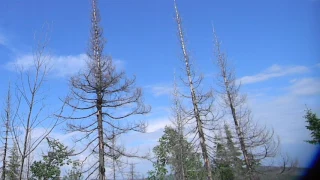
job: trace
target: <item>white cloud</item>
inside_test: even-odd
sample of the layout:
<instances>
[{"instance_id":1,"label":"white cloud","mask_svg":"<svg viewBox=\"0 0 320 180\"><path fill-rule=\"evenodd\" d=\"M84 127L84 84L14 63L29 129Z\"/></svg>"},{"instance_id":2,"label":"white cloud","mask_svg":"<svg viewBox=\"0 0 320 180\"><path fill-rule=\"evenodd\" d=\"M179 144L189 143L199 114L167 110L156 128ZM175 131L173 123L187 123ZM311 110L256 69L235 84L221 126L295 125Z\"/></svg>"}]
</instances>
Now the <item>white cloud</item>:
<instances>
[{"instance_id":1,"label":"white cloud","mask_svg":"<svg viewBox=\"0 0 320 180\"><path fill-rule=\"evenodd\" d=\"M281 137L283 142L288 142L293 143L302 142L308 138L309 134L305 127L305 122L303 118L305 112L303 111L306 109L306 105L315 111L319 111L319 103L320 98L316 95L320 94L320 78L302 78L300 79L294 79L290 81L291 85L286 88L287 92L283 94L278 95L266 94L262 96L255 96L252 94L248 96L248 100L250 107L252 107L253 112L255 115L255 119L259 121L273 126L277 131Z\"/></svg>"},{"instance_id":2,"label":"white cloud","mask_svg":"<svg viewBox=\"0 0 320 180\"><path fill-rule=\"evenodd\" d=\"M86 54L79 54L79 55L57 56L48 56L48 60L51 67L52 67L51 71L51 75L58 77L65 77L73 75L85 68L86 64L86 61L88 58ZM32 67L34 62L34 58L32 54L26 54L16 58L15 60L6 64L6 67L11 70L13 70L17 67L23 67L24 70L28 70ZM114 60L114 63L118 69L122 69L124 67L124 63L122 61L118 60Z\"/></svg>"},{"instance_id":3,"label":"white cloud","mask_svg":"<svg viewBox=\"0 0 320 180\"><path fill-rule=\"evenodd\" d=\"M170 125L172 125L172 123L169 118L161 118L157 119L154 119L150 121L149 121L148 125L147 130L148 133L157 131L165 128L165 126Z\"/></svg>"},{"instance_id":4,"label":"white cloud","mask_svg":"<svg viewBox=\"0 0 320 180\"><path fill-rule=\"evenodd\" d=\"M70 56L43 56L46 57L45 61L48 61L49 65L52 69L51 68L51 73L55 76L66 76L75 74L77 72L85 66L85 62L87 58L88 57L84 54L78 54L80 55ZM14 70L18 67L19 68L23 68L23 70L27 70L31 69L34 63L34 56L31 54L27 54L19 56L15 59L16 60L7 63L6 66L9 70Z\"/></svg>"},{"instance_id":5,"label":"white cloud","mask_svg":"<svg viewBox=\"0 0 320 180\"><path fill-rule=\"evenodd\" d=\"M52 60L53 67L52 71L59 76L67 76L75 74L84 68L86 64L86 61L88 58L86 54L79 54L81 55L73 56L63 56L53 57Z\"/></svg>"},{"instance_id":6,"label":"white cloud","mask_svg":"<svg viewBox=\"0 0 320 180\"><path fill-rule=\"evenodd\" d=\"M290 90L293 94L298 95L315 95L320 94L320 78L304 78L302 79L295 79L291 81L292 85L290 88Z\"/></svg>"},{"instance_id":7,"label":"white cloud","mask_svg":"<svg viewBox=\"0 0 320 180\"><path fill-rule=\"evenodd\" d=\"M241 82L241 84L248 84L255 83L268 80L273 78L290 75L294 74L298 74L305 73L309 71L307 67L303 66L281 66L276 64L274 65L273 65L262 72L258 74L250 76L245 76L237 80Z\"/></svg>"},{"instance_id":8,"label":"white cloud","mask_svg":"<svg viewBox=\"0 0 320 180\"><path fill-rule=\"evenodd\" d=\"M274 128L276 135L279 135L281 143L282 149L284 152L288 152L293 158L298 157L300 165L305 166L311 161L316 150L316 148L313 149L304 154L299 153L306 149L311 147L303 141L310 139L310 132L305 128L306 124L304 117L306 106L312 109L315 113L320 114L319 104L320 100L318 96L320 87L319 80L318 78L303 78L299 79L294 79L290 81L291 85L284 89L288 90L285 94L278 95L268 94L261 96L256 96L252 95L248 96L248 103L252 110L254 116L254 120L258 121L262 125L272 126Z\"/></svg>"},{"instance_id":9,"label":"white cloud","mask_svg":"<svg viewBox=\"0 0 320 180\"><path fill-rule=\"evenodd\" d=\"M165 95L170 95L173 91L173 85L163 84L158 84L156 85L150 85L145 87L149 89L150 89L153 95L153 96L157 97Z\"/></svg>"}]
</instances>

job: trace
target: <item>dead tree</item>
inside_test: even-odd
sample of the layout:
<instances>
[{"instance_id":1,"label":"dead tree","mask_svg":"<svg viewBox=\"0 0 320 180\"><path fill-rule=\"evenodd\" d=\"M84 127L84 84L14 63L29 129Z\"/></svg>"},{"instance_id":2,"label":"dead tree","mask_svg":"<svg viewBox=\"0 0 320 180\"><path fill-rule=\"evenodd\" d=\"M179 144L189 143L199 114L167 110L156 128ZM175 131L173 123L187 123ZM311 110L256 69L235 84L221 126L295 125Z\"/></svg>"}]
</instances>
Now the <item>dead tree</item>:
<instances>
[{"instance_id":1,"label":"dead tree","mask_svg":"<svg viewBox=\"0 0 320 180\"><path fill-rule=\"evenodd\" d=\"M103 138L112 139L111 135L105 129L110 127L114 128L121 134L131 131L145 132L146 124L140 121L136 122L124 121L118 126L112 121L125 120L133 115L142 115L149 112L150 108L145 106L142 100L142 93L141 89L135 87L135 78L130 79L126 77L123 71L119 72L114 65L111 57L103 55L105 40L103 37L103 31L100 25L100 14L98 8L97 0L92 0L91 25L91 35L89 44L87 65L85 70L81 71L78 75L71 77L70 84L71 93L67 99L66 103L74 112L70 115L63 115L65 119L73 120L68 123L68 132L77 132L83 136L78 135L75 142L85 142L85 147L78 153L89 152L89 154L86 158L83 163L98 152L98 160L88 167L83 173L87 173L87 178L91 177L98 169L98 174L99 180L106 180L105 165L105 146L111 147L109 143ZM78 112L80 114L74 114Z\"/></svg>"},{"instance_id":2,"label":"dead tree","mask_svg":"<svg viewBox=\"0 0 320 180\"><path fill-rule=\"evenodd\" d=\"M5 105L4 115L2 118L2 119L4 123L5 130L4 134L5 133L3 138L4 142L3 152L2 157L3 155L2 164L2 180L4 180L6 179L7 165L7 154L9 149L8 147L10 131L10 125L13 113L12 110L12 103L11 88L9 84Z\"/></svg>"},{"instance_id":3,"label":"dead tree","mask_svg":"<svg viewBox=\"0 0 320 180\"><path fill-rule=\"evenodd\" d=\"M184 133L185 127L188 122L186 117L184 117L183 109L182 104L180 97L180 96L176 81L174 83L173 99L172 114L173 118L171 121L175 127L179 135L179 137L178 141L175 145L178 149L179 153L176 164L176 178L182 180L184 180L188 178L186 172L186 166L184 163L186 157L186 150L185 143L183 142L185 135Z\"/></svg>"},{"instance_id":4,"label":"dead tree","mask_svg":"<svg viewBox=\"0 0 320 180\"><path fill-rule=\"evenodd\" d=\"M114 150L117 148L116 141L117 136L116 138L116 136L115 129L114 127L112 131L111 148L105 153L108 159L109 156L111 160L111 165L113 180L115 180L116 179L117 163L121 157L121 155Z\"/></svg>"},{"instance_id":5,"label":"dead tree","mask_svg":"<svg viewBox=\"0 0 320 180\"><path fill-rule=\"evenodd\" d=\"M45 102L47 89L43 89L50 69L50 57L46 51L49 40L46 29L45 34L43 39L41 39L37 42L35 50L33 54L33 60L30 67L26 67L17 65L17 69L19 73L19 77L16 84L16 94L20 107L17 113L17 118L12 119L11 126L12 134L14 141L17 145L19 153L21 156L21 162L20 166L19 179L23 179L23 174L27 159L32 153L60 122L58 118L55 118L51 115L44 112L46 107ZM41 128L45 127L45 131L37 138L32 138L32 131L38 127Z\"/></svg>"},{"instance_id":6,"label":"dead tree","mask_svg":"<svg viewBox=\"0 0 320 180\"><path fill-rule=\"evenodd\" d=\"M136 151L128 151L123 145L118 143L118 138L123 134L127 132L123 131L116 127L121 127L121 122L117 121L117 123L113 122L109 121L111 122L112 126L106 127L104 129L105 135L108 134L108 136L105 136L105 158L107 162L105 166L109 166L111 168L112 172L111 172L113 179L118 179L119 173L124 179L124 169L129 165L128 160L129 159L138 159L149 160L150 162L149 154L144 155L138 154L138 150Z\"/></svg>"},{"instance_id":7,"label":"dead tree","mask_svg":"<svg viewBox=\"0 0 320 180\"><path fill-rule=\"evenodd\" d=\"M278 174L278 175L285 174L298 167L298 163L299 163L297 159L294 159L290 158L288 154L282 154L280 155L282 159L281 162L281 166L279 166L283 168L281 170Z\"/></svg>"},{"instance_id":8,"label":"dead tree","mask_svg":"<svg viewBox=\"0 0 320 180\"><path fill-rule=\"evenodd\" d=\"M214 46L215 44L214 52L217 62L217 64L220 70L219 75L219 84L222 89L220 93L223 103L228 112L231 116L243 156L244 161L246 166L248 178L251 179L255 179L254 174L253 174L256 170L256 164L265 158L269 157L273 157L276 155L279 143L279 140L275 138L274 134L273 129L269 130L266 126L261 127L258 123L254 122L252 119L251 113L249 109L246 105L246 97L240 93L240 84L237 84L236 79L235 72L228 63L226 54L221 51L221 44L217 37L214 31Z\"/></svg>"},{"instance_id":9,"label":"dead tree","mask_svg":"<svg viewBox=\"0 0 320 180\"><path fill-rule=\"evenodd\" d=\"M132 162L128 165L130 165L129 170L130 171L126 174L128 174L128 178L129 180L133 180L138 179L139 173L136 172L135 167L135 165L138 163L134 163Z\"/></svg>"},{"instance_id":10,"label":"dead tree","mask_svg":"<svg viewBox=\"0 0 320 180\"><path fill-rule=\"evenodd\" d=\"M174 5L178 30L179 40L183 56L183 61L185 65L184 69L186 74L187 80L183 82L187 85L190 90L190 95L188 96L192 102L192 111L188 112L190 119L195 119L196 125L194 132L197 135L200 142L200 146L202 151L202 154L205 165L208 180L212 180L211 164L206 142L206 136L204 130L204 124L211 120L204 119L207 115L211 113L212 107L211 108L212 103L209 103L209 106L206 106L208 101L213 97L211 92L206 93L202 93L199 89L203 78L200 76L198 79L193 68L190 61L190 56L189 56L185 41L184 32L182 26L182 22L177 6L176 1L174 0Z\"/></svg>"},{"instance_id":11,"label":"dead tree","mask_svg":"<svg viewBox=\"0 0 320 180\"><path fill-rule=\"evenodd\" d=\"M109 137L105 137L107 144L105 151L105 157L107 161L106 165L107 167L108 165L112 172L111 173L112 179L114 180L118 179L118 175L116 174L121 174L123 179L124 169L128 163L123 160L123 157L126 157L126 151L124 147L122 145L118 144L118 139L121 134L119 134L119 131L115 128L110 126L111 130L107 129L105 129L106 133L111 135ZM120 127L120 125L121 124L117 123L117 127Z\"/></svg>"}]
</instances>

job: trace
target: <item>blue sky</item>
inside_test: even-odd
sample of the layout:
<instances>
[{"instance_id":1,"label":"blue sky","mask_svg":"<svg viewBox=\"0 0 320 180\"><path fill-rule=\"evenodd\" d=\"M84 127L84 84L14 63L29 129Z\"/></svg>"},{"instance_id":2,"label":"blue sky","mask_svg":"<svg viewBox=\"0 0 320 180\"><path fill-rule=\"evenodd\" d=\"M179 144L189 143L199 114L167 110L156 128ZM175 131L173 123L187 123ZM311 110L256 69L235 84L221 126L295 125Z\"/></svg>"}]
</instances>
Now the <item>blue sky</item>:
<instances>
[{"instance_id":1,"label":"blue sky","mask_svg":"<svg viewBox=\"0 0 320 180\"><path fill-rule=\"evenodd\" d=\"M303 116L306 104L320 115L320 76L319 72L320 68L320 0L280 0L258 1L249 0L237 1L226 0L222 1L202 0L203 1L178 0L178 5L183 19L183 23L191 56L196 63L197 70L206 75L206 81L209 86L214 86L214 78L217 71L213 64L212 23L215 28L229 59L236 68L237 76L243 83L243 92L248 93L248 101L256 119L273 127L282 140L282 149L293 156L298 158L303 166L307 165L316 147L307 144L302 141L308 139L309 135L305 127ZM161 135L163 126L169 121L170 92L172 88L174 70L178 71L182 66L180 48L178 42L172 0L112 0L106 1L100 0L99 4L106 41L105 53L112 56L120 68L125 70L129 76L137 75L137 85L143 88L146 102L152 106L153 110L146 118L151 129L147 135L137 135L137 137L146 139L142 147L152 147ZM82 1L74 0L63 1L59 0L52 1L46 0L1 0L0 17L0 97L4 97L9 79L13 81L17 74L9 68L14 63L24 63L28 61L35 43L33 34L40 31L45 22L50 24L50 35L51 39L49 47L54 63L53 71L46 86L50 89L50 99L48 103L54 105L58 102L57 98L67 94L68 88L67 84L68 76L72 75L83 66L89 38L90 18L90 5L89 0ZM143 171L152 167L147 163L143 167Z\"/></svg>"}]
</instances>

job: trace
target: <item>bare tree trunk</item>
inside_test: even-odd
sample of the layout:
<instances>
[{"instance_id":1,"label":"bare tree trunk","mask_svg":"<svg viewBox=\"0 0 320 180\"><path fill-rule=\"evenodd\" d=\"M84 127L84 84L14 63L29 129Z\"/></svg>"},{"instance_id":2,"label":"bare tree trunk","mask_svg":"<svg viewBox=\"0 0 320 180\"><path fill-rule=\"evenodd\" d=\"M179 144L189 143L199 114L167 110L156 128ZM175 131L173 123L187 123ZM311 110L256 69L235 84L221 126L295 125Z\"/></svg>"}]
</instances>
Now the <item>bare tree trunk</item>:
<instances>
[{"instance_id":1,"label":"bare tree trunk","mask_svg":"<svg viewBox=\"0 0 320 180\"><path fill-rule=\"evenodd\" d=\"M105 153L104 149L103 130L102 107L102 100L103 102L102 93L102 82L101 61L101 56L99 48L100 48L100 44L98 43L93 43L93 55L95 59L97 62L97 77L96 75L97 81L97 110L98 131L99 147L99 180L105 180L105 167L104 153ZM99 40L99 35L98 24L96 1L94 0L92 1L93 11L93 22L94 40L97 41Z\"/></svg>"},{"instance_id":2,"label":"bare tree trunk","mask_svg":"<svg viewBox=\"0 0 320 180\"><path fill-rule=\"evenodd\" d=\"M114 157L112 160L113 176L113 180L116 180L116 163ZM114 145L114 139L113 141L113 147ZM113 156L114 154L114 149L113 151Z\"/></svg>"},{"instance_id":3,"label":"bare tree trunk","mask_svg":"<svg viewBox=\"0 0 320 180\"><path fill-rule=\"evenodd\" d=\"M137 176L137 174L135 170L135 165L133 162L131 163L130 164L129 177L127 177L131 180L134 180Z\"/></svg>"},{"instance_id":4,"label":"bare tree trunk","mask_svg":"<svg viewBox=\"0 0 320 180\"><path fill-rule=\"evenodd\" d=\"M132 164L134 163L130 164L130 172L131 180L134 180L134 164Z\"/></svg>"},{"instance_id":5,"label":"bare tree trunk","mask_svg":"<svg viewBox=\"0 0 320 180\"><path fill-rule=\"evenodd\" d=\"M114 129L114 127L112 131L113 135L112 142L112 147L113 147L111 151L112 151L112 160L113 176L113 180L116 180L116 156L115 158L116 154L115 155L116 142L115 144L116 138Z\"/></svg>"},{"instance_id":6,"label":"bare tree trunk","mask_svg":"<svg viewBox=\"0 0 320 180\"><path fill-rule=\"evenodd\" d=\"M236 117L236 112L234 107L233 102L231 98L231 94L227 89L228 99L230 103L229 105L232 113L232 115L236 129L236 132L239 139L241 151L243 152L243 156L245 161L246 166L249 178L251 180L253 179L252 174L252 168L251 163L248 158L248 151L247 151L245 143L243 134L240 128L240 127L237 116Z\"/></svg>"},{"instance_id":7,"label":"bare tree trunk","mask_svg":"<svg viewBox=\"0 0 320 180\"><path fill-rule=\"evenodd\" d=\"M187 179L187 177L185 173L185 171L184 158L183 160L184 156L183 155L185 154L184 151L183 147L184 148L182 141L183 133L182 135L180 130L180 132L178 132L180 136L179 141L179 147L180 151L179 160L180 161L179 170L181 173L180 179L183 180Z\"/></svg>"},{"instance_id":8,"label":"bare tree trunk","mask_svg":"<svg viewBox=\"0 0 320 180\"><path fill-rule=\"evenodd\" d=\"M27 167L26 176L27 180L29 180L30 176L30 169L32 162L31 163L32 159L32 153L30 153L27 159ZM32 132L30 131L28 139L28 151L30 152L32 147L31 146L32 142L31 137Z\"/></svg>"},{"instance_id":9,"label":"bare tree trunk","mask_svg":"<svg viewBox=\"0 0 320 180\"><path fill-rule=\"evenodd\" d=\"M187 52L184 37L180 15L177 8L176 1L177 0L174 0L174 4L176 16L176 21L178 26L178 30L180 41L180 43L183 54L185 64L185 68L188 79L189 86L192 100L194 115L196 120L197 130L198 135L200 140L200 144L202 152L203 159L205 164L205 166L207 173L207 178L208 180L212 180L212 177L211 166L205 140L205 138L203 130L203 126L202 121L200 117L200 111L198 105L198 101L193 83L193 79L190 66L189 56Z\"/></svg>"},{"instance_id":10,"label":"bare tree trunk","mask_svg":"<svg viewBox=\"0 0 320 180\"><path fill-rule=\"evenodd\" d=\"M5 116L4 123L5 121L5 129L4 146L4 150L2 164L2 180L5 180L6 176L6 171L7 173L6 165L7 167L6 161L8 146L8 141L10 128L11 114L11 88L9 84L9 88L8 90L6 103Z\"/></svg>"},{"instance_id":11,"label":"bare tree trunk","mask_svg":"<svg viewBox=\"0 0 320 180\"><path fill-rule=\"evenodd\" d=\"M185 174L185 170L186 168L184 162L186 155L185 150L186 152L185 146L183 142L184 134L184 129L185 125L187 122L185 117L183 117L182 107L181 102L179 96L179 92L176 81L174 83L174 89L173 96L174 98L173 103L174 105L172 109L174 118L173 123L176 127L177 131L179 135L178 143L175 145L177 146L180 153L178 159L178 178L176 179L183 180L187 179L187 175Z\"/></svg>"},{"instance_id":12,"label":"bare tree trunk","mask_svg":"<svg viewBox=\"0 0 320 180\"><path fill-rule=\"evenodd\" d=\"M19 176L19 179L22 180L24 165L25 160L27 156L26 153L27 155L28 138L29 138L30 128L31 115L33 111L33 109L35 93L33 91L32 95L29 109L26 128L26 132L24 137L23 146L23 151L21 157L21 164Z\"/></svg>"},{"instance_id":13,"label":"bare tree trunk","mask_svg":"<svg viewBox=\"0 0 320 180\"><path fill-rule=\"evenodd\" d=\"M99 138L99 180L105 180L105 169L104 164L105 166L104 157L104 149L103 132L103 127L102 118L102 114L100 113L99 112L101 112L101 108L99 111L98 109L98 124Z\"/></svg>"}]
</instances>

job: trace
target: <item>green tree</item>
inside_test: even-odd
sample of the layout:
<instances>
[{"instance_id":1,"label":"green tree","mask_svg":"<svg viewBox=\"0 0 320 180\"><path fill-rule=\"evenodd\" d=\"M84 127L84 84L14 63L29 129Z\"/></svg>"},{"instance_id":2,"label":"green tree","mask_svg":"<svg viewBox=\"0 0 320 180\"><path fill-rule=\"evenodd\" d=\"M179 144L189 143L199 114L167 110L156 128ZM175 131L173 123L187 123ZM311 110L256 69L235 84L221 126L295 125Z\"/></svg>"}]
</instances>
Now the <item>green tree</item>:
<instances>
[{"instance_id":1,"label":"green tree","mask_svg":"<svg viewBox=\"0 0 320 180\"><path fill-rule=\"evenodd\" d=\"M315 113L312 112L311 109L307 109L306 111L306 115L303 117L307 120L305 121L309 124L306 127L311 133L312 140L305 141L311 144L320 144L320 120Z\"/></svg>"},{"instance_id":2,"label":"green tree","mask_svg":"<svg viewBox=\"0 0 320 180\"><path fill-rule=\"evenodd\" d=\"M227 150L224 144L220 143L217 143L216 156L215 162L216 164L216 170L214 174L219 178L217 179L226 180L230 180L234 179L234 173L233 173L231 165L229 161L228 162Z\"/></svg>"},{"instance_id":3,"label":"green tree","mask_svg":"<svg viewBox=\"0 0 320 180\"><path fill-rule=\"evenodd\" d=\"M230 179L234 179L234 174L232 170L231 165L230 159L232 159L233 158L229 157L230 153L228 151L228 146L226 141L222 134L222 132L223 131L219 130L219 133L215 135L214 139L215 151L215 155L213 167L213 173L215 177L215 179L219 179L223 180Z\"/></svg>"},{"instance_id":4,"label":"green tree","mask_svg":"<svg viewBox=\"0 0 320 180\"><path fill-rule=\"evenodd\" d=\"M43 161L34 161L34 162L31 167L31 171L33 175L33 178L37 178L38 180L43 179L43 180L54 179L59 179L60 173L61 173L60 168L62 166L66 164L68 164L67 165L71 163L71 159L70 161L69 156L73 151L69 151L66 146L65 146L57 140L53 139L54 140L50 140L48 137L47 140L49 146L49 150L47 154L48 155L43 155Z\"/></svg>"},{"instance_id":5,"label":"green tree","mask_svg":"<svg viewBox=\"0 0 320 180\"><path fill-rule=\"evenodd\" d=\"M233 140L234 138L231 131L230 130L228 125L226 124L225 123L224 130L226 135L227 145L226 143L227 151L227 155L229 163L232 168L234 173L237 175L241 175L243 172L243 160L240 158L242 154L240 148L237 146L235 144Z\"/></svg>"},{"instance_id":6,"label":"green tree","mask_svg":"<svg viewBox=\"0 0 320 180\"><path fill-rule=\"evenodd\" d=\"M7 179L10 180L15 180L19 179L19 171L21 158L20 158L17 146L15 143L12 149L11 149L9 157L9 161L7 175Z\"/></svg>"},{"instance_id":7,"label":"green tree","mask_svg":"<svg viewBox=\"0 0 320 180\"><path fill-rule=\"evenodd\" d=\"M242 159L240 158L242 154L239 147L235 145L234 141L233 140L234 138L227 124L224 125L224 130L225 136L223 136L220 130L220 134L216 135L215 138L214 145L215 143L216 150L215 154L216 154L214 167L215 167L214 173L217 179L226 180L231 180L244 175L244 171L243 167L242 167L244 163Z\"/></svg>"},{"instance_id":8,"label":"green tree","mask_svg":"<svg viewBox=\"0 0 320 180\"><path fill-rule=\"evenodd\" d=\"M165 177L168 171L166 168L167 163L168 149L168 139L166 136L162 136L159 140L160 145L157 145L157 146L153 148L153 151L156 157L157 157L157 161L153 164L154 170L148 172L149 176L148 179L151 180L157 180L155 179L163 180Z\"/></svg>"},{"instance_id":9,"label":"green tree","mask_svg":"<svg viewBox=\"0 0 320 180\"><path fill-rule=\"evenodd\" d=\"M168 172L166 166L170 167L173 173L177 173L180 169L179 164L181 152L179 147L175 146L179 141L183 143L183 147L184 153L181 153L184 155L183 160L184 167L186 170L186 179L201 179L205 178L204 170L202 167L203 164L200 159L201 157L199 153L195 152L191 144L174 129L170 127L165 127L164 135L158 140L160 144L154 147L153 151L157 158L157 162L154 165L155 170L149 172L149 179L158 179L163 180Z\"/></svg>"}]
</instances>

